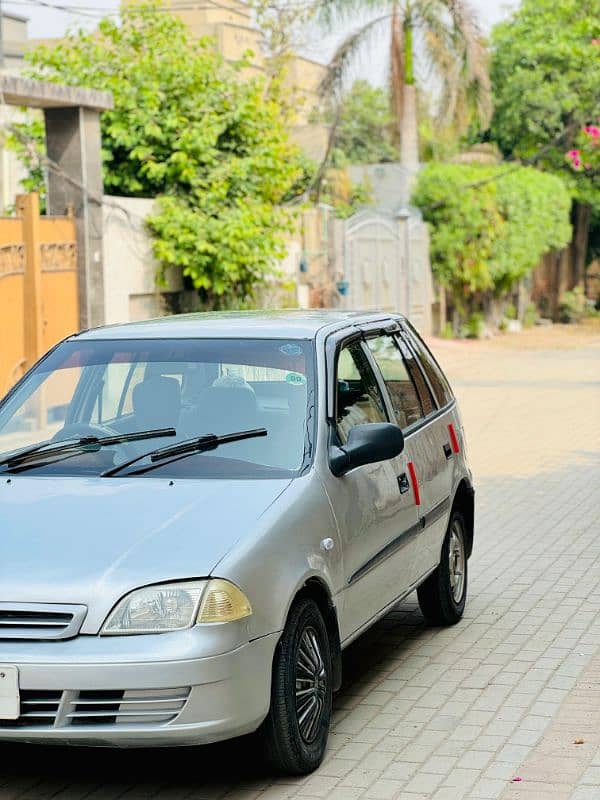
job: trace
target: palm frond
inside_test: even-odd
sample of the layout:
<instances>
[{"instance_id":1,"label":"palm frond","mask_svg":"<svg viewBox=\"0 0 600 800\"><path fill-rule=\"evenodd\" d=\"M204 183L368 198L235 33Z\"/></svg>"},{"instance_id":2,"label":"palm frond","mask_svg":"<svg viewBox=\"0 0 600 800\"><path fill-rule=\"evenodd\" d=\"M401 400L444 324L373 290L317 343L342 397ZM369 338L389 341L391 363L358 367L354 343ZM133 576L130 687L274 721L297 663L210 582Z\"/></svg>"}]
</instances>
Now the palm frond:
<instances>
[{"instance_id":1,"label":"palm frond","mask_svg":"<svg viewBox=\"0 0 600 800\"><path fill-rule=\"evenodd\" d=\"M316 19L326 28L331 29L338 24L343 24L367 13L376 11L387 10L393 5L395 0L315 0L313 5Z\"/></svg>"},{"instance_id":2,"label":"palm frond","mask_svg":"<svg viewBox=\"0 0 600 800\"><path fill-rule=\"evenodd\" d=\"M488 124L490 120L492 111L491 92L491 83L489 75L489 64L488 54L484 44L482 34L477 22L474 11L466 0L447 0L448 8L456 31L463 48L464 68L466 81L469 91L473 92L477 100L477 109L478 115L484 124Z\"/></svg>"},{"instance_id":3,"label":"palm frond","mask_svg":"<svg viewBox=\"0 0 600 800\"><path fill-rule=\"evenodd\" d=\"M464 132L475 116L484 126L488 124L491 116L491 87L489 78L487 53L473 12L465 0L429 0L418 5L419 22L423 32L423 39L430 64L441 84L441 100L439 106L438 121L442 124L453 122L460 133Z\"/></svg>"},{"instance_id":4,"label":"palm frond","mask_svg":"<svg viewBox=\"0 0 600 800\"><path fill-rule=\"evenodd\" d=\"M341 43L336 50L328 66L327 73L320 86L320 94L324 96L330 96L340 92L343 87L344 80L352 63L356 58L361 49L382 25L389 23L391 15L388 13L373 19L358 29L349 34Z\"/></svg>"}]
</instances>

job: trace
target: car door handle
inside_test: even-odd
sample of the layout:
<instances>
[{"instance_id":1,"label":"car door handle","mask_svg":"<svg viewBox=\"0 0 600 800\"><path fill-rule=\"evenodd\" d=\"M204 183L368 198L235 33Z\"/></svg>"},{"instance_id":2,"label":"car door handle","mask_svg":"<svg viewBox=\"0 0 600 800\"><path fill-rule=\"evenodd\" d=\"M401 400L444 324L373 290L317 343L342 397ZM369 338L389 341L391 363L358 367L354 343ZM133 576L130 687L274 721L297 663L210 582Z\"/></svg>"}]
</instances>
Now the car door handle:
<instances>
[{"instance_id":1,"label":"car door handle","mask_svg":"<svg viewBox=\"0 0 600 800\"><path fill-rule=\"evenodd\" d=\"M443 446L443 448L446 459L449 459L452 455L452 449L450 444L446 442Z\"/></svg>"},{"instance_id":2,"label":"car door handle","mask_svg":"<svg viewBox=\"0 0 600 800\"><path fill-rule=\"evenodd\" d=\"M410 486L407 474L403 473L397 477L398 484L401 495L405 493L409 490Z\"/></svg>"}]
</instances>

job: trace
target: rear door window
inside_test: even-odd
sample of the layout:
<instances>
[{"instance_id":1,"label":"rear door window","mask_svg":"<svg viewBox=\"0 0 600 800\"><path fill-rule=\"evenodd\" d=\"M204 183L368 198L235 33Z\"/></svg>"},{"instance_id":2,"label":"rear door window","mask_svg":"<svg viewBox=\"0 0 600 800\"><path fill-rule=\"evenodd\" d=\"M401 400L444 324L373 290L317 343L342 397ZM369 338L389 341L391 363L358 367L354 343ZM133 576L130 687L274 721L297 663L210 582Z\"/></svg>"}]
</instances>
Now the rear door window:
<instances>
[{"instance_id":1,"label":"rear door window","mask_svg":"<svg viewBox=\"0 0 600 800\"><path fill-rule=\"evenodd\" d=\"M417 389L423 410L425 417L433 412L438 408L430 388L413 350L408 345L402 337L396 336L395 340L400 349L408 371Z\"/></svg>"},{"instance_id":2,"label":"rear door window","mask_svg":"<svg viewBox=\"0 0 600 800\"><path fill-rule=\"evenodd\" d=\"M388 391L397 423L401 428L405 428L419 421L424 415L423 408L416 385L408 369L398 345L392 336L386 335L368 339L367 344L380 370Z\"/></svg>"},{"instance_id":3,"label":"rear door window","mask_svg":"<svg viewBox=\"0 0 600 800\"><path fill-rule=\"evenodd\" d=\"M454 398L449 383L435 359L425 344L413 329L405 331L405 334L418 355L420 362L435 395L439 406L443 407L452 402Z\"/></svg>"}]
</instances>

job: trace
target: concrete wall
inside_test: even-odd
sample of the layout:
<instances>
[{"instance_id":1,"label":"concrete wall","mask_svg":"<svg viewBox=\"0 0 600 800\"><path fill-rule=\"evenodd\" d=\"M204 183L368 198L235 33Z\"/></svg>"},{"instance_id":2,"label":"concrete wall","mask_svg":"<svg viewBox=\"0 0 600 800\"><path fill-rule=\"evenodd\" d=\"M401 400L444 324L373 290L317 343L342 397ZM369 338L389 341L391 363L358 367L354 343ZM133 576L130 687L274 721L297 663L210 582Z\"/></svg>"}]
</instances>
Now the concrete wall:
<instances>
[{"instance_id":1,"label":"concrete wall","mask_svg":"<svg viewBox=\"0 0 600 800\"><path fill-rule=\"evenodd\" d=\"M265 307L331 307L384 309L407 313L422 332L431 333L432 288L428 254L427 228L415 211L405 220L373 210L366 210L348 220L334 220L328 207L304 209L297 217L296 231L287 238L287 255L278 266L279 274L259 294L258 305ZM151 253L151 239L144 226L144 220L153 210L153 200L105 196L104 215L104 305L107 324L152 318L169 313L168 295L183 291L181 276L171 275L166 288L156 286L157 265ZM347 295L341 295L338 288L347 281Z\"/></svg>"},{"instance_id":2,"label":"concrete wall","mask_svg":"<svg viewBox=\"0 0 600 800\"><path fill-rule=\"evenodd\" d=\"M104 240L103 254L105 323L109 324L146 319L169 313L169 295L183 291L182 277L174 273L169 276L167 287L157 286L156 277L158 266L151 252L151 239L144 226L144 219L152 212L154 200L105 196L103 210ZM320 290L324 281L329 285L327 240L328 216L319 209L307 209L298 216L296 230L287 237L287 255L278 266L278 275L259 293L258 304L265 307L309 307L316 304L314 290ZM304 261L307 272L301 272L300 265Z\"/></svg>"},{"instance_id":3,"label":"concrete wall","mask_svg":"<svg viewBox=\"0 0 600 800\"><path fill-rule=\"evenodd\" d=\"M1 64L2 70L14 73L22 69L24 53L27 47L27 18L4 12L0 14L0 33L2 41L2 55L3 63Z\"/></svg>"},{"instance_id":4,"label":"concrete wall","mask_svg":"<svg viewBox=\"0 0 600 800\"><path fill-rule=\"evenodd\" d=\"M3 12L0 16L0 34L2 41L3 62L0 67L3 74L18 74L22 68L24 55L27 45L27 20L23 17ZM26 173L15 153L0 144L0 214L5 214L14 207L15 196L21 192L23 188L21 183ZM0 126L5 126L25 119L26 115L14 107L0 105Z\"/></svg>"},{"instance_id":5,"label":"concrete wall","mask_svg":"<svg viewBox=\"0 0 600 800\"><path fill-rule=\"evenodd\" d=\"M156 282L157 265L152 255L150 238L144 227L144 218L152 212L154 200L105 196L104 212L104 299L106 324L141 320L163 315L167 311L165 299L169 293L181 291L183 287L181 279L170 276L166 289L157 287Z\"/></svg>"}]
</instances>

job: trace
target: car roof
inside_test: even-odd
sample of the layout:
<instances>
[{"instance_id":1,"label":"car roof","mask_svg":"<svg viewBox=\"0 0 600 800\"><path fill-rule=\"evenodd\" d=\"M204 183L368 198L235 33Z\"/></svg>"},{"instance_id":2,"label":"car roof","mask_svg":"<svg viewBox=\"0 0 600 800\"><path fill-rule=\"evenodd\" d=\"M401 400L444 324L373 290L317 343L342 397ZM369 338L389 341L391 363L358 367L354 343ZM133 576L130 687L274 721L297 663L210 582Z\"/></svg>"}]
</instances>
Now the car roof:
<instances>
[{"instance_id":1,"label":"car roof","mask_svg":"<svg viewBox=\"0 0 600 800\"><path fill-rule=\"evenodd\" d=\"M313 339L322 328L336 329L359 324L400 317L400 315L381 312L368 312L313 309L305 310L210 312L175 315L137 322L99 327L77 334L78 339L106 340L119 339L217 338L292 338Z\"/></svg>"}]
</instances>

